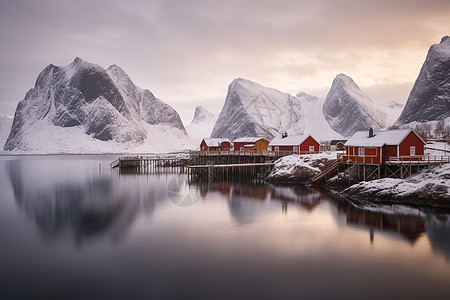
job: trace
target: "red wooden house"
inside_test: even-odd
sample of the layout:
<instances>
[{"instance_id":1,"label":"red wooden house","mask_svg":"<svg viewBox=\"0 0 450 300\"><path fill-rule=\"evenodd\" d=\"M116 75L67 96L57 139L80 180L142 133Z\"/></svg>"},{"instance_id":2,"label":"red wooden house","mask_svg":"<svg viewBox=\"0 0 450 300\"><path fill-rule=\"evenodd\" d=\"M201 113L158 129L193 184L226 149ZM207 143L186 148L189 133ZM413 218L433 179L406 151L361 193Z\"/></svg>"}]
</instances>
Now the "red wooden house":
<instances>
[{"instance_id":1,"label":"red wooden house","mask_svg":"<svg viewBox=\"0 0 450 300\"><path fill-rule=\"evenodd\" d=\"M424 147L426 143L411 129L402 129L398 130L393 130L375 131L371 130L367 131L357 131L345 144L345 154L344 159L359 163L380 164L392 159L405 161L418 160L424 155Z\"/></svg>"},{"instance_id":2,"label":"red wooden house","mask_svg":"<svg viewBox=\"0 0 450 300\"><path fill-rule=\"evenodd\" d=\"M203 151L214 151L231 150L232 146L231 142L229 139L225 138L204 138L201 143L200 146L200 150Z\"/></svg>"},{"instance_id":3,"label":"red wooden house","mask_svg":"<svg viewBox=\"0 0 450 300\"><path fill-rule=\"evenodd\" d=\"M293 152L299 154L303 154L310 153L319 152L320 144L310 135L300 135L296 136L275 137L270 143L269 146L269 150L277 152Z\"/></svg>"}]
</instances>

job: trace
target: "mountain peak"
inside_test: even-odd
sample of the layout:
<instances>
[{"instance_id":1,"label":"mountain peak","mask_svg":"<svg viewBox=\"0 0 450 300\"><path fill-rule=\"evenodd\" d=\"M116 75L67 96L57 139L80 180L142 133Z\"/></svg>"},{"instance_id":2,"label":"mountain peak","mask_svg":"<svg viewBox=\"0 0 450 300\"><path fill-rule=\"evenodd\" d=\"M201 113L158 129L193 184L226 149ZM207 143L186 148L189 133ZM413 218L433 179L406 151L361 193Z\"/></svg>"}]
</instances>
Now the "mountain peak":
<instances>
[{"instance_id":1,"label":"mountain peak","mask_svg":"<svg viewBox=\"0 0 450 300\"><path fill-rule=\"evenodd\" d=\"M90 146L97 147L105 147L104 142L109 142L120 150L136 148L141 145L151 146L144 151L153 149L160 152L178 149L191 143L179 116L173 108L155 97L149 92L138 87L131 81L123 70L117 66L112 66L108 70L77 57L69 66L55 66L51 65L43 70L39 75L35 85L18 105L10 134L4 148L6 150L23 150L38 149L45 153L64 151L71 148L74 153L81 151L90 151ZM88 141L84 145L72 140L73 136L77 136L79 140ZM168 149L157 149L161 145L167 145Z\"/></svg>"},{"instance_id":2,"label":"mountain peak","mask_svg":"<svg viewBox=\"0 0 450 300\"><path fill-rule=\"evenodd\" d=\"M356 131L365 130L371 127L379 129L385 127L387 115L370 99L368 95L361 90L351 77L341 73L336 76L328 93L325 99L323 110L324 115L333 130L344 136L352 136Z\"/></svg>"},{"instance_id":3,"label":"mountain peak","mask_svg":"<svg viewBox=\"0 0 450 300\"><path fill-rule=\"evenodd\" d=\"M436 121L450 117L450 86L447 81L450 77L450 37L444 36L441 40L440 44L435 44L431 46L424 63L410 93L404 109L401 114L396 123L401 125L410 123L415 121L420 122Z\"/></svg>"},{"instance_id":4,"label":"mountain peak","mask_svg":"<svg viewBox=\"0 0 450 300\"><path fill-rule=\"evenodd\" d=\"M72 63L71 65L78 65L84 62L85 61L80 58L81 57L76 57Z\"/></svg>"},{"instance_id":5,"label":"mountain peak","mask_svg":"<svg viewBox=\"0 0 450 300\"><path fill-rule=\"evenodd\" d=\"M194 124L204 122L209 122L214 120L215 116L212 112L208 111L207 109L202 106L197 106L195 110L194 117L191 123L192 124Z\"/></svg>"}]
</instances>

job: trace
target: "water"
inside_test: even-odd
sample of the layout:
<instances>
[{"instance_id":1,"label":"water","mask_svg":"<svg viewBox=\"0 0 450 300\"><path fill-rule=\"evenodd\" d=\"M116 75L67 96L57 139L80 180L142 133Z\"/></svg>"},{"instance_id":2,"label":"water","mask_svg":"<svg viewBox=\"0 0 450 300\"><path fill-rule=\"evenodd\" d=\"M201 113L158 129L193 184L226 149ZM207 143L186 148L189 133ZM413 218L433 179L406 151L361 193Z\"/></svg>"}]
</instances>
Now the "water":
<instances>
[{"instance_id":1,"label":"water","mask_svg":"<svg viewBox=\"0 0 450 300\"><path fill-rule=\"evenodd\" d=\"M188 183L185 176L180 174L148 175L121 175L106 166L116 158L112 156L34 156L18 157L0 156L0 299L311 299L368 298L447 299L450 289L450 218L446 212L419 210L415 208L380 206L359 208L326 192L300 187L217 183L196 185Z\"/></svg>"}]
</instances>

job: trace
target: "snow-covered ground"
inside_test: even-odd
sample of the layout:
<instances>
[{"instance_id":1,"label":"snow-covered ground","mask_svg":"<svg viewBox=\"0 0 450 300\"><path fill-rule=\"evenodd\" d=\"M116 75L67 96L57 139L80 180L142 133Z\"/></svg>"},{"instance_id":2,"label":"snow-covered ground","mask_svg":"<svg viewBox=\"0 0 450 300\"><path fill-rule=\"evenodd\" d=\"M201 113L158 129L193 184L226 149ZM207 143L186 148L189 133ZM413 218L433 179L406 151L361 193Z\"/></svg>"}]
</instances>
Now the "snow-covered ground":
<instances>
[{"instance_id":1,"label":"snow-covered ground","mask_svg":"<svg viewBox=\"0 0 450 300\"><path fill-rule=\"evenodd\" d=\"M353 185L341 192L343 194L358 198L386 201L396 202L396 200L417 203L417 198L423 198L423 204L432 205L434 201L442 201L447 202L447 207L450 207L450 164L444 164L444 165L432 168L431 170L425 169L407 179L401 179L387 178L370 181L364 181Z\"/></svg>"},{"instance_id":2,"label":"snow-covered ground","mask_svg":"<svg viewBox=\"0 0 450 300\"><path fill-rule=\"evenodd\" d=\"M297 155L291 155L283 157L276 161L272 172L267 176L266 180L270 182L296 182L308 180L320 172L325 166L328 161L336 159L337 155L337 152L322 152L324 153Z\"/></svg>"},{"instance_id":3,"label":"snow-covered ground","mask_svg":"<svg viewBox=\"0 0 450 300\"><path fill-rule=\"evenodd\" d=\"M94 154L121 153L139 154L152 153L164 153L187 150L193 150L195 146L185 132L177 128L167 125L151 125L141 121L140 125L147 131L147 136L143 143L122 143L111 141L102 141L94 138L86 134L82 126L77 126L65 128L60 127L49 124L48 120L43 120L36 122L33 126L33 130L23 132L24 136L29 142L30 147L25 150L4 151L2 146L0 154L6 154L10 155L21 154ZM173 139L167 139L168 135ZM34 134L40 131L39 135Z\"/></svg>"}]
</instances>

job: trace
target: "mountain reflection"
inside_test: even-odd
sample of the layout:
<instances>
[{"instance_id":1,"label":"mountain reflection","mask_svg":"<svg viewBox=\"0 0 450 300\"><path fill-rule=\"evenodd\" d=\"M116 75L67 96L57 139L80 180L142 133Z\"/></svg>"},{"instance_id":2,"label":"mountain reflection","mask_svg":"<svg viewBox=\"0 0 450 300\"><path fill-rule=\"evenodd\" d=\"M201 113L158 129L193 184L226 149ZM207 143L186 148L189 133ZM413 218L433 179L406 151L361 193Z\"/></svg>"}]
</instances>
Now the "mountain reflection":
<instances>
[{"instance_id":1,"label":"mountain reflection","mask_svg":"<svg viewBox=\"0 0 450 300\"><path fill-rule=\"evenodd\" d=\"M150 194L144 193L138 189L125 188L114 176L98 176L91 178L87 176L80 180L73 180L59 176L50 176L46 178L29 176L30 172L37 172L26 168L21 160L8 161L7 170L13 189L16 202L20 208L24 210L27 216L32 219L45 240L50 242L66 238L73 239L78 248L88 243L104 238L114 243L120 242L126 235L139 213L143 211L148 214L153 212L155 203Z\"/></svg>"}]
</instances>

